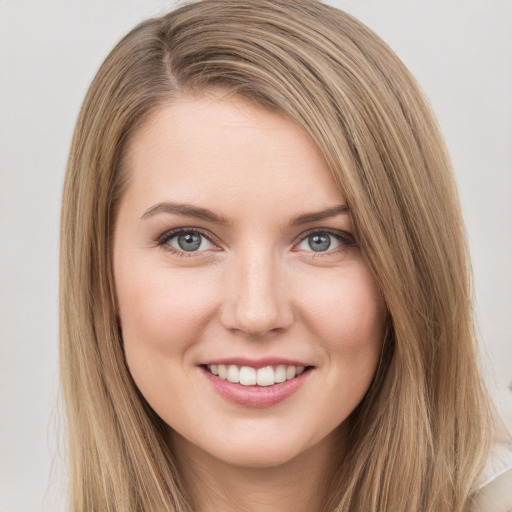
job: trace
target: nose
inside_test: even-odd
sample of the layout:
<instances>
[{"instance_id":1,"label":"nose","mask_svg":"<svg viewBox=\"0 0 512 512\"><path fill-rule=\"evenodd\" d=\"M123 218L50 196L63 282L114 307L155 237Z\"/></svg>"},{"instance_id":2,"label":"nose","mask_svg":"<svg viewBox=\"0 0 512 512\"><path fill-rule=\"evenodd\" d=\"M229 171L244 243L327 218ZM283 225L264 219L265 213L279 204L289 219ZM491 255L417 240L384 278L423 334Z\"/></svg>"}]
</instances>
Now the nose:
<instances>
[{"instance_id":1,"label":"nose","mask_svg":"<svg viewBox=\"0 0 512 512\"><path fill-rule=\"evenodd\" d=\"M225 296L221 316L221 321L225 328L234 333L242 334L252 338L260 338L271 333L283 332L290 327L294 319L293 310L284 273L275 257L264 250L256 254L249 254L244 257L240 257L229 269L224 289Z\"/></svg>"}]
</instances>

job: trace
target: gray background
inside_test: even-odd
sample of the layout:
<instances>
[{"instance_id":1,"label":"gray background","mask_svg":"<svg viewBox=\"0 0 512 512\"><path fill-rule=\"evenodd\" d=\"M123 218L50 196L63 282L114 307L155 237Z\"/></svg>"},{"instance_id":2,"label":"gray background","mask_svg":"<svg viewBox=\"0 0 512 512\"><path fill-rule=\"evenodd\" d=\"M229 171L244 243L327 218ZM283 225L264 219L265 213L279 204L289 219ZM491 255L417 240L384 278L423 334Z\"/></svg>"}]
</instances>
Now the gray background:
<instances>
[{"instance_id":1,"label":"gray background","mask_svg":"<svg viewBox=\"0 0 512 512\"><path fill-rule=\"evenodd\" d=\"M157 0L0 0L0 435L0 512L64 511L65 479L61 433L63 427L58 387L57 349L58 229L61 187L73 126L87 86L104 57L117 40L141 18L170 9L176 2ZM473 256L479 332L482 341L483 363L506 423L512 427L512 395L508 388L512 380L512 6L510 0L342 0L328 2L354 14L384 38L411 69L430 98L451 152L457 177Z\"/></svg>"}]
</instances>

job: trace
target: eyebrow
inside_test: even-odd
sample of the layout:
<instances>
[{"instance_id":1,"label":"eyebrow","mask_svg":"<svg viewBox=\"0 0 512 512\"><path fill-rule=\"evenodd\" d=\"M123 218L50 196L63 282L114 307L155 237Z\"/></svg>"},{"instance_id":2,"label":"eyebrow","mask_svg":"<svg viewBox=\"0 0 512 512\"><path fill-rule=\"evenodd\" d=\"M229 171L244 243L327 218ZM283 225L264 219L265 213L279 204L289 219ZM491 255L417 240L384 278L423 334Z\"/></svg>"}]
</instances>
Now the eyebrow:
<instances>
[{"instance_id":1,"label":"eyebrow","mask_svg":"<svg viewBox=\"0 0 512 512\"><path fill-rule=\"evenodd\" d=\"M339 216L337 215L348 213L349 209L348 205L344 204L342 205L337 205L318 212L307 213L300 215L292 220L290 223L291 226L297 226L310 223L315 222L334 217Z\"/></svg>"},{"instance_id":2,"label":"eyebrow","mask_svg":"<svg viewBox=\"0 0 512 512\"><path fill-rule=\"evenodd\" d=\"M144 220L161 213L172 214L194 218L224 226L232 225L231 221L225 217L219 215L211 210L186 203L168 202L161 202L149 208L141 217ZM290 220L289 226L298 226L331 218L349 212L349 207L345 204L331 207L321 211L302 214Z\"/></svg>"},{"instance_id":3,"label":"eyebrow","mask_svg":"<svg viewBox=\"0 0 512 512\"><path fill-rule=\"evenodd\" d=\"M219 225L231 225L230 221L224 217L218 215L211 210L186 203L168 202L161 202L151 207L143 214L142 219L144 220L158 214L163 213L192 217Z\"/></svg>"}]
</instances>

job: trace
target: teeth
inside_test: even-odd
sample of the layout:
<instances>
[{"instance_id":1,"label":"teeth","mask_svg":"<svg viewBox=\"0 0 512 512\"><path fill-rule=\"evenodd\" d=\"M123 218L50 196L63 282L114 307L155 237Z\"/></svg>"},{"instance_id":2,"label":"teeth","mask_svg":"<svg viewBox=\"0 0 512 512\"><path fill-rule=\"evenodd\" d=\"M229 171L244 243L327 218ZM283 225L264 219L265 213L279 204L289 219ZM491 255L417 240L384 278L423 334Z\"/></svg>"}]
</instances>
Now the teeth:
<instances>
[{"instance_id":1,"label":"teeth","mask_svg":"<svg viewBox=\"0 0 512 512\"><path fill-rule=\"evenodd\" d=\"M287 377L287 371L285 366L284 365L280 365L276 368L275 372L274 379L276 383L280 383L286 381Z\"/></svg>"},{"instance_id":2,"label":"teeth","mask_svg":"<svg viewBox=\"0 0 512 512\"><path fill-rule=\"evenodd\" d=\"M267 366L257 370L257 384L260 386L269 386L275 384L275 379L274 370L271 366Z\"/></svg>"},{"instance_id":3,"label":"teeth","mask_svg":"<svg viewBox=\"0 0 512 512\"><path fill-rule=\"evenodd\" d=\"M240 368L240 381L239 379L240 384L247 385L256 385L257 381L257 377L256 370L253 368L245 366L244 366Z\"/></svg>"},{"instance_id":4,"label":"teeth","mask_svg":"<svg viewBox=\"0 0 512 512\"><path fill-rule=\"evenodd\" d=\"M229 365L227 369L227 374L226 378L229 382L238 383L239 381L239 370L237 366L235 365Z\"/></svg>"},{"instance_id":5,"label":"teeth","mask_svg":"<svg viewBox=\"0 0 512 512\"><path fill-rule=\"evenodd\" d=\"M239 367L236 365L208 365L207 367L213 375L233 383L239 383L246 386L251 386L255 385L262 386L269 386L290 380L304 372L305 367L301 366L300 367L279 365L276 368L269 366L257 369L246 366Z\"/></svg>"},{"instance_id":6,"label":"teeth","mask_svg":"<svg viewBox=\"0 0 512 512\"><path fill-rule=\"evenodd\" d=\"M296 374L296 368L293 366L288 366L286 370L286 376L287 380L294 378Z\"/></svg>"}]
</instances>

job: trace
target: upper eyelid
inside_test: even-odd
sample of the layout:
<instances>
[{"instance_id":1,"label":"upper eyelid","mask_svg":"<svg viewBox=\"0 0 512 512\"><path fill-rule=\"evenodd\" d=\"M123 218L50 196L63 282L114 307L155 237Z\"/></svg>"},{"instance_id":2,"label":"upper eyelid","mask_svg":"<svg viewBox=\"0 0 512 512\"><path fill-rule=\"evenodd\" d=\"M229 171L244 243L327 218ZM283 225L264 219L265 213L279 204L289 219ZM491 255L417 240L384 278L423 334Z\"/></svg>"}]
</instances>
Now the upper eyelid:
<instances>
[{"instance_id":1,"label":"upper eyelid","mask_svg":"<svg viewBox=\"0 0 512 512\"><path fill-rule=\"evenodd\" d=\"M219 242L215 236L207 231L201 228L193 227L184 227L182 228L177 228L166 231L157 238L157 241L160 245L168 241L168 240L181 233L196 232L208 239L212 243L219 246Z\"/></svg>"},{"instance_id":2,"label":"upper eyelid","mask_svg":"<svg viewBox=\"0 0 512 512\"><path fill-rule=\"evenodd\" d=\"M313 234L318 233L325 233L331 235L336 236L343 239L350 239L351 244L355 245L356 241L354 235L344 230L340 230L329 228L314 228L302 233L295 239L294 244L302 241Z\"/></svg>"}]
</instances>

